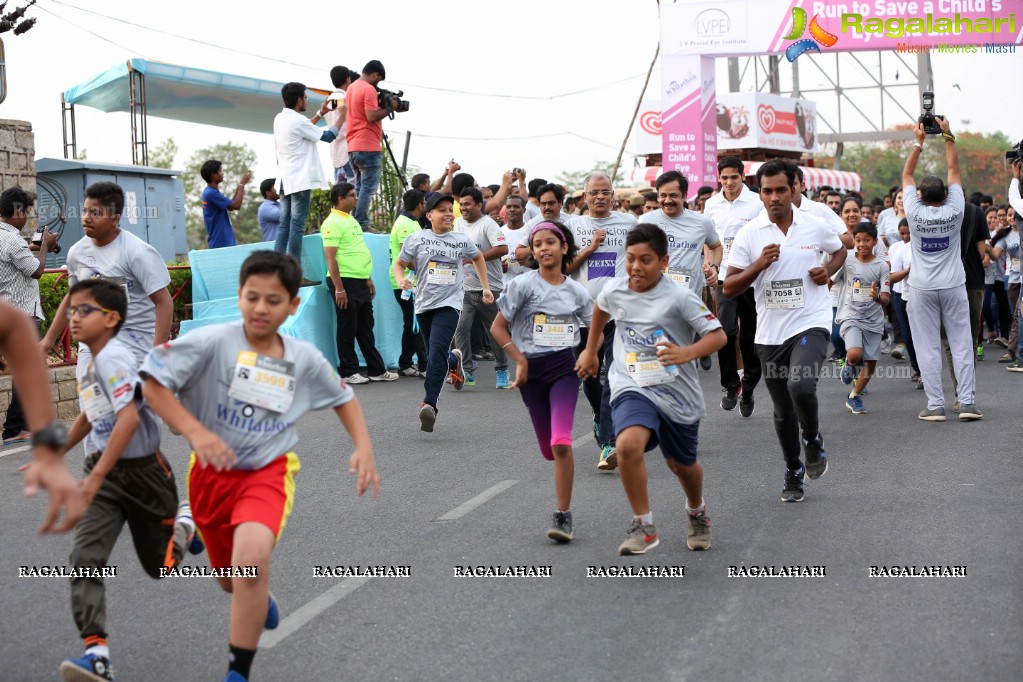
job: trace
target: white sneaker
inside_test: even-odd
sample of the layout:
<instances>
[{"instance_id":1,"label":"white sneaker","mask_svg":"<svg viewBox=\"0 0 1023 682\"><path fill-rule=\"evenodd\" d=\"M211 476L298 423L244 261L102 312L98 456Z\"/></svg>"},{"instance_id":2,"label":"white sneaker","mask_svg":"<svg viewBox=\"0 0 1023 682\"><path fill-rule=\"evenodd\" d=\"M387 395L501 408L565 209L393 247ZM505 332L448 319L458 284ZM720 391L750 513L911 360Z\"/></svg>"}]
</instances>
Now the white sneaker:
<instances>
[{"instance_id":1,"label":"white sneaker","mask_svg":"<svg viewBox=\"0 0 1023 682\"><path fill-rule=\"evenodd\" d=\"M358 373L352 375L344 378L345 382L352 385L369 383L370 379Z\"/></svg>"},{"instance_id":2,"label":"white sneaker","mask_svg":"<svg viewBox=\"0 0 1023 682\"><path fill-rule=\"evenodd\" d=\"M389 382L397 380L399 376L396 372L385 371L383 374L376 376L370 376L368 381L379 382Z\"/></svg>"},{"instance_id":3,"label":"white sneaker","mask_svg":"<svg viewBox=\"0 0 1023 682\"><path fill-rule=\"evenodd\" d=\"M422 378L426 375L417 368L415 367L410 367L405 369L404 369L399 372L401 376L413 378Z\"/></svg>"}]
</instances>

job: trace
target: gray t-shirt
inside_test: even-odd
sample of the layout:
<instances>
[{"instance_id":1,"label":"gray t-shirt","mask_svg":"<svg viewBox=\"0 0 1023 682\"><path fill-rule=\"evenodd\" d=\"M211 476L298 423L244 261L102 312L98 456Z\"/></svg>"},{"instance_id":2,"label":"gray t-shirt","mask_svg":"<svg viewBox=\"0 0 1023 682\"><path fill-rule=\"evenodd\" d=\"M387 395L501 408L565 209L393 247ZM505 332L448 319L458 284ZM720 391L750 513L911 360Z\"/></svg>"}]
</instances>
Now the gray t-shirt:
<instances>
[{"instance_id":1,"label":"gray t-shirt","mask_svg":"<svg viewBox=\"0 0 1023 682\"><path fill-rule=\"evenodd\" d=\"M625 393L636 392L651 400L668 420L683 424L697 423L705 414L705 405L695 361L677 367L678 371L673 377L656 360L656 332L662 329L668 341L680 345L691 345L696 334L703 336L722 326L696 294L687 288L675 285L665 274L654 288L642 293L629 289L627 278L611 280L597 296L596 305L609 314L616 324L613 348L614 361L608 370L612 402Z\"/></svg>"},{"instance_id":2,"label":"gray t-shirt","mask_svg":"<svg viewBox=\"0 0 1023 682\"><path fill-rule=\"evenodd\" d=\"M474 242L465 233L447 232L439 235L432 230L422 230L413 233L407 237L398 256L400 260L412 264L416 272L416 287L415 312L420 313L442 307L451 307L461 312L464 296L462 259L473 259L479 251Z\"/></svg>"},{"instance_id":3,"label":"gray t-shirt","mask_svg":"<svg viewBox=\"0 0 1023 682\"><path fill-rule=\"evenodd\" d=\"M870 297L873 282L878 284L878 294L891 293L890 276L890 267L887 261L876 257L867 264L856 258L855 250L849 250L843 267L832 278L834 282L840 283L839 304L835 322L851 321L866 330L880 332L884 329L884 312L881 304Z\"/></svg>"},{"instance_id":4,"label":"gray t-shirt","mask_svg":"<svg viewBox=\"0 0 1023 682\"><path fill-rule=\"evenodd\" d=\"M151 377L177 394L182 405L208 429L220 436L239 457L234 469L253 470L262 468L281 455L291 451L298 440L294 422L309 411L338 407L353 399L354 393L317 348L310 343L283 335L284 355L281 359L259 356L253 352L245 334L242 321L200 328L151 350L139 372L144 378Z\"/></svg>"},{"instance_id":5,"label":"gray t-shirt","mask_svg":"<svg viewBox=\"0 0 1023 682\"><path fill-rule=\"evenodd\" d=\"M170 278L167 266L156 249L128 231L122 229L118 236L110 243L103 247L96 246L89 237L83 237L68 250L67 262L69 286L74 286L78 281L97 277L106 279L125 288L128 303L126 321L116 337L130 348L140 362L147 352L152 348L156 329L156 306L149 296L168 286Z\"/></svg>"},{"instance_id":6,"label":"gray t-shirt","mask_svg":"<svg viewBox=\"0 0 1023 682\"><path fill-rule=\"evenodd\" d=\"M692 210L684 210L679 216L672 218L664 214L663 210L658 209L640 217L640 223L655 224L666 233L668 244L668 253L669 261L667 273L673 281L686 285L695 292L701 292L706 283L703 273L703 245L714 246L720 242L717 231L709 218Z\"/></svg>"},{"instance_id":7,"label":"gray t-shirt","mask_svg":"<svg viewBox=\"0 0 1023 682\"><path fill-rule=\"evenodd\" d=\"M1004 253L1008 258L1008 283L1013 284L1021 284L1020 263L1020 237L1018 232L1014 230L1009 233L1004 240L1000 241L998 245L1004 249Z\"/></svg>"},{"instance_id":8,"label":"gray t-shirt","mask_svg":"<svg viewBox=\"0 0 1023 682\"><path fill-rule=\"evenodd\" d=\"M909 285L917 290L937 290L965 286L965 272L960 251L961 233L965 207L965 199L961 185L953 184L949 186L946 202L941 206L925 206L918 197L916 185L909 185L903 188L904 208L909 222L911 243L913 250L913 265L908 278Z\"/></svg>"},{"instance_id":9,"label":"gray t-shirt","mask_svg":"<svg viewBox=\"0 0 1023 682\"><path fill-rule=\"evenodd\" d=\"M543 279L537 270L529 270L510 281L503 295L497 302L500 310L508 321L512 338L519 350L527 357L543 355L578 346L580 339L579 326L590 326L593 307L593 301L584 287L569 277L560 285L554 286Z\"/></svg>"},{"instance_id":10,"label":"gray t-shirt","mask_svg":"<svg viewBox=\"0 0 1023 682\"><path fill-rule=\"evenodd\" d=\"M480 251L484 252L496 246L507 245L507 240L502 230L493 219L488 216L484 215L474 223L469 223L462 217L455 220L453 231L467 235L475 244ZM489 287L493 293L503 290L503 275L500 257L486 262ZM464 290L469 291L482 291L482 285L473 264L467 263L462 265L464 272Z\"/></svg>"},{"instance_id":11,"label":"gray t-shirt","mask_svg":"<svg viewBox=\"0 0 1023 682\"><path fill-rule=\"evenodd\" d=\"M596 297L607 282L614 278L622 277L625 273L625 238L638 222L634 215L614 211L607 217L598 219L587 216L573 216L566 225L573 233L577 247L581 250L589 246L593 241L595 230L604 229L607 233L602 245L587 258L572 276L586 288L591 297Z\"/></svg>"},{"instance_id":12,"label":"gray t-shirt","mask_svg":"<svg viewBox=\"0 0 1023 682\"><path fill-rule=\"evenodd\" d=\"M139 423L131 439L121 454L120 459L139 458L154 454L160 446L160 421L142 397L142 383L137 370L138 363L131 349L115 337L107 343L98 355L92 357L90 362L80 362L76 369L80 410L87 415L92 430L86 437L85 447L87 452L102 452L107 446L119 412L130 404L134 404L138 413Z\"/></svg>"}]
</instances>

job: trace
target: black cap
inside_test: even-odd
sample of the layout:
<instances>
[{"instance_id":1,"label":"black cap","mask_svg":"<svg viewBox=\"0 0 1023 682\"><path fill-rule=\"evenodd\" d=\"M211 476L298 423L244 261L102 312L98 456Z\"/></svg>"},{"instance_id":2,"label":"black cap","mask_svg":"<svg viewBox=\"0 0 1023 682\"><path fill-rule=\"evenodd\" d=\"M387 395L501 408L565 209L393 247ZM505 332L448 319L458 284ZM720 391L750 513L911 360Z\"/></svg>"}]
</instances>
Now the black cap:
<instances>
[{"instance_id":1,"label":"black cap","mask_svg":"<svg viewBox=\"0 0 1023 682\"><path fill-rule=\"evenodd\" d=\"M441 201L448 201L454 204L454 200L452 196L448 194L436 193L426 202L426 211L428 212L433 210Z\"/></svg>"}]
</instances>

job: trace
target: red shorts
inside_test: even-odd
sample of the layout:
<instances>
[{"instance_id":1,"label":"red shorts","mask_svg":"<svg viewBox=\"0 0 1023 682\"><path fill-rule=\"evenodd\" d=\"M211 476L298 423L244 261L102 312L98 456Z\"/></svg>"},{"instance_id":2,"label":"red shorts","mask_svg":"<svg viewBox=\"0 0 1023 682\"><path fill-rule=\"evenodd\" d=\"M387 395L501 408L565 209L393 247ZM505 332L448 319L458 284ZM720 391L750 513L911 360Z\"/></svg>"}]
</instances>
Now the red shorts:
<instances>
[{"instance_id":1,"label":"red shorts","mask_svg":"<svg viewBox=\"0 0 1023 682\"><path fill-rule=\"evenodd\" d=\"M295 487L295 477L301 466L296 454L292 452L280 456L261 469L216 471L213 467L199 467L195 453L191 455L187 478L188 496L197 530L206 547L211 568L230 567L232 563L234 528L242 523L257 522L269 528L278 541L292 509Z\"/></svg>"}]
</instances>

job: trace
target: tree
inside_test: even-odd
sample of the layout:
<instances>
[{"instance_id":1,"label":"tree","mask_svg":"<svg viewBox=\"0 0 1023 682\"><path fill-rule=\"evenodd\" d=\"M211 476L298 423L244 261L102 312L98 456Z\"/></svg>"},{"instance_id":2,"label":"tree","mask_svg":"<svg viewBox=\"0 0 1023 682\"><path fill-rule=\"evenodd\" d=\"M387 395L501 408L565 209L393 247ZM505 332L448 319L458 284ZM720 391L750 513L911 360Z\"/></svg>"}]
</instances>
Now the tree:
<instances>
[{"instance_id":1,"label":"tree","mask_svg":"<svg viewBox=\"0 0 1023 682\"><path fill-rule=\"evenodd\" d=\"M175 158L179 150L178 146L172 137L169 137L153 149L149 156L149 165L153 167L167 169L173 168Z\"/></svg>"},{"instance_id":2,"label":"tree","mask_svg":"<svg viewBox=\"0 0 1023 682\"><path fill-rule=\"evenodd\" d=\"M563 184L570 192L579 189L584 189L583 185L587 176L594 172L602 172L609 175L614 167L614 161L596 161L590 170L582 171L564 171L556 177L557 182ZM613 186L620 186L624 181L624 170L620 167L613 181Z\"/></svg>"},{"instance_id":3,"label":"tree","mask_svg":"<svg viewBox=\"0 0 1023 682\"><path fill-rule=\"evenodd\" d=\"M190 249L204 248L208 241L202 214L201 195L207 184L201 177L200 170L204 162L210 159L222 161L225 180L219 187L226 196L231 197L243 173L254 165L257 157L256 152L245 144L237 144L228 142L201 149L194 153L186 164L182 179L185 187L186 227L187 242ZM262 198L258 190L259 179L254 178L246 187L242 205L238 211L229 213L238 244L261 242L261 231L258 223L257 214Z\"/></svg>"}]
</instances>

